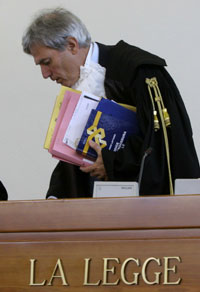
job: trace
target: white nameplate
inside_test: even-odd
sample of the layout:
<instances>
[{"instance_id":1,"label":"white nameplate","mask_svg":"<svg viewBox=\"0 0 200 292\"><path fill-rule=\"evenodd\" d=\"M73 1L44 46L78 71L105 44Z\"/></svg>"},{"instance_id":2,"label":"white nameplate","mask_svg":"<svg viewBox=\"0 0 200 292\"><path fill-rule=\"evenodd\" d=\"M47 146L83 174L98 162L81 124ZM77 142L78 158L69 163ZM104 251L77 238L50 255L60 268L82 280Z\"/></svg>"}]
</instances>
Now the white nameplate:
<instances>
[{"instance_id":1,"label":"white nameplate","mask_svg":"<svg viewBox=\"0 0 200 292\"><path fill-rule=\"evenodd\" d=\"M139 195L138 188L138 183L136 182L119 182L111 181L107 182L103 181L95 181L94 184L93 193L93 197L120 197L133 196L137 196Z\"/></svg>"},{"instance_id":2,"label":"white nameplate","mask_svg":"<svg viewBox=\"0 0 200 292\"><path fill-rule=\"evenodd\" d=\"M200 179L175 179L175 195L179 195L196 194L200 194Z\"/></svg>"}]
</instances>

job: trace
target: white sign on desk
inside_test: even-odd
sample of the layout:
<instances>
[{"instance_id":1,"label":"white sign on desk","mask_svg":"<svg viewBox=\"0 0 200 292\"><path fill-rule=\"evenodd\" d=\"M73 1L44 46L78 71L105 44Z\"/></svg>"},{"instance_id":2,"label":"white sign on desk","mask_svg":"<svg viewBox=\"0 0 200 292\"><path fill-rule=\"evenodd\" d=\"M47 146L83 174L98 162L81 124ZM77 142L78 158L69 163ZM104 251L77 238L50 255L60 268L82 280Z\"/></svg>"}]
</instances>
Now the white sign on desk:
<instances>
[{"instance_id":1,"label":"white sign on desk","mask_svg":"<svg viewBox=\"0 0 200 292\"><path fill-rule=\"evenodd\" d=\"M117 197L134 196L138 196L139 194L138 187L138 183L136 182L119 182L111 181L107 182L103 181L95 181L94 184L93 193L93 197Z\"/></svg>"},{"instance_id":2,"label":"white sign on desk","mask_svg":"<svg viewBox=\"0 0 200 292\"><path fill-rule=\"evenodd\" d=\"M196 194L200 194L200 180L199 178L197 179L175 179L175 195L183 195Z\"/></svg>"}]
</instances>

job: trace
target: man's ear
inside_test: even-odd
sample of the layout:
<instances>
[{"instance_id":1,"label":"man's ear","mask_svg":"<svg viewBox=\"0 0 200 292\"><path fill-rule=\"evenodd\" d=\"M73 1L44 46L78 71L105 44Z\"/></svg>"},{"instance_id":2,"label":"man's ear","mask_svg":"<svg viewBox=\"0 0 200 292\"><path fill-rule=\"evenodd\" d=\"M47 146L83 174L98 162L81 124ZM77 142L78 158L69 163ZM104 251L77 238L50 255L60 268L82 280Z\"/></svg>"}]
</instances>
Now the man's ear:
<instances>
[{"instance_id":1,"label":"man's ear","mask_svg":"<svg viewBox=\"0 0 200 292\"><path fill-rule=\"evenodd\" d=\"M67 43L66 48L74 55L76 55L79 49L79 45L77 40L75 39L77 38L72 37L68 37L67 39Z\"/></svg>"}]
</instances>

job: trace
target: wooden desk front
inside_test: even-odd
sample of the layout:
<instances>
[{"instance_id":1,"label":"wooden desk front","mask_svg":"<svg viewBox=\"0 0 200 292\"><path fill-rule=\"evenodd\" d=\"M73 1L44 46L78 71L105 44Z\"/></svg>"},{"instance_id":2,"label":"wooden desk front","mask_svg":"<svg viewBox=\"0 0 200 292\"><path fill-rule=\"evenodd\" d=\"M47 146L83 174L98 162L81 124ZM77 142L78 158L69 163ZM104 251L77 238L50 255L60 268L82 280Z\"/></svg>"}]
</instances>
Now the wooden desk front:
<instances>
[{"instance_id":1,"label":"wooden desk front","mask_svg":"<svg viewBox=\"0 0 200 292\"><path fill-rule=\"evenodd\" d=\"M200 291L200 195L191 196L169 196L122 198L85 199L26 201L9 201L0 203L0 292L21 292L34 291L39 292L68 291L72 292L135 291L139 292L158 291L162 292L171 291Z\"/></svg>"}]
</instances>

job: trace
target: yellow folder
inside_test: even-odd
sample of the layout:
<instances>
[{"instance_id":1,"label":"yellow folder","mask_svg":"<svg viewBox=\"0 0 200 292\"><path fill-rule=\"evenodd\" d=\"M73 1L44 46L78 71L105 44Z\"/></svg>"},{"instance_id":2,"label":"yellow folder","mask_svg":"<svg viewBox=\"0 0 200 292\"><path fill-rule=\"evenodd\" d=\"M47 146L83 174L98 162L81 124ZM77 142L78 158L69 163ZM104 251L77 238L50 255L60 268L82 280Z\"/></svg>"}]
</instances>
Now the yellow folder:
<instances>
[{"instance_id":1,"label":"yellow folder","mask_svg":"<svg viewBox=\"0 0 200 292\"><path fill-rule=\"evenodd\" d=\"M51 142L51 141L55 127L56 123L59 113L62 103L66 91L80 92L76 90L68 87L62 86L58 96L57 95L56 100L53 109L47 132L44 144L44 149L49 149Z\"/></svg>"}]
</instances>

